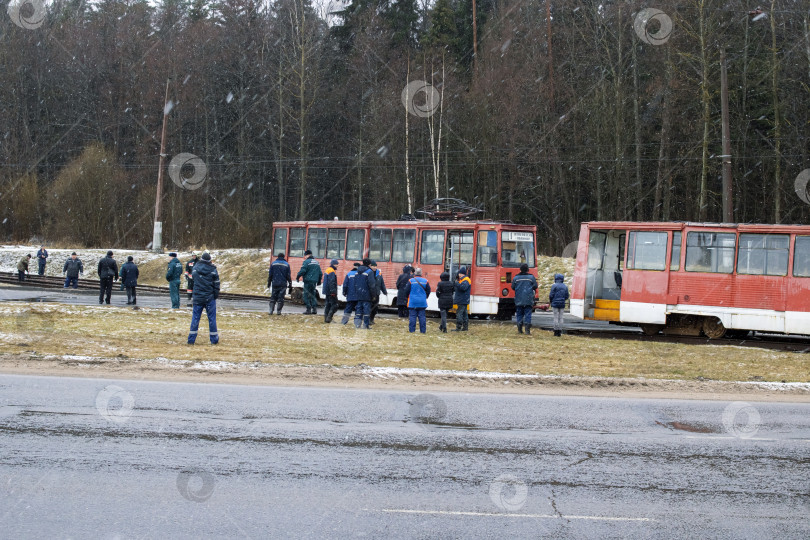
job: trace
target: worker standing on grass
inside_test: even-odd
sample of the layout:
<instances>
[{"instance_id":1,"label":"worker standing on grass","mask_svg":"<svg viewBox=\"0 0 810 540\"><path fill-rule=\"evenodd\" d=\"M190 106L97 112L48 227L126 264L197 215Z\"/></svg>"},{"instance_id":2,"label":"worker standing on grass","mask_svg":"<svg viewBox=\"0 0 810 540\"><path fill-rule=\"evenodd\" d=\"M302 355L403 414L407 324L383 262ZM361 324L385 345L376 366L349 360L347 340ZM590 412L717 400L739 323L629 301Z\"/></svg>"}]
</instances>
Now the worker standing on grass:
<instances>
[{"instance_id":1,"label":"worker standing on grass","mask_svg":"<svg viewBox=\"0 0 810 540\"><path fill-rule=\"evenodd\" d=\"M447 272L443 272L440 276L440 281L437 286L436 292L436 296L438 300L438 306L440 311L441 319L439 330L444 333L447 333L447 315L449 310L453 308L454 284L450 280L450 274Z\"/></svg>"},{"instance_id":2,"label":"worker standing on grass","mask_svg":"<svg viewBox=\"0 0 810 540\"><path fill-rule=\"evenodd\" d=\"M354 263L353 269L345 276L342 288L343 293L346 300L346 305L341 323L345 325L347 324L353 311L355 311L357 305L356 282L359 263Z\"/></svg>"},{"instance_id":3,"label":"worker standing on grass","mask_svg":"<svg viewBox=\"0 0 810 540\"><path fill-rule=\"evenodd\" d=\"M83 263L77 256L77 252L72 252L71 256L65 262L63 269L63 273L65 277L65 282L63 288L67 288L71 285L73 289L78 289L78 277L83 274Z\"/></svg>"},{"instance_id":4,"label":"worker standing on grass","mask_svg":"<svg viewBox=\"0 0 810 540\"><path fill-rule=\"evenodd\" d=\"M139 270L137 266L134 262L133 256L127 256L127 262L123 264L120 273L122 285L125 287L127 295L127 305L136 305L136 294L137 280L139 276Z\"/></svg>"},{"instance_id":5,"label":"worker standing on grass","mask_svg":"<svg viewBox=\"0 0 810 540\"><path fill-rule=\"evenodd\" d=\"M191 256L192 258L188 261L185 266L185 276L187 280L187 295L188 300L192 300L194 280L192 276L193 268L196 263L198 259L197 252L192 250Z\"/></svg>"},{"instance_id":6,"label":"worker standing on grass","mask_svg":"<svg viewBox=\"0 0 810 540\"><path fill-rule=\"evenodd\" d=\"M370 329L370 319L371 299L378 294L376 277L370 267L372 261L366 257L358 268L355 280L355 292L357 300L354 324L356 328L360 328L362 323L363 329Z\"/></svg>"},{"instance_id":7,"label":"worker standing on grass","mask_svg":"<svg viewBox=\"0 0 810 540\"><path fill-rule=\"evenodd\" d=\"M177 257L177 253L172 252L168 255L172 257L167 266L166 279L169 284L171 303L172 310L180 308L180 283L183 272L183 265Z\"/></svg>"},{"instance_id":8,"label":"worker standing on grass","mask_svg":"<svg viewBox=\"0 0 810 540\"><path fill-rule=\"evenodd\" d=\"M47 251L43 245L41 245L39 250L37 251L36 256L38 264L38 275L42 276L45 272L46 263L49 256Z\"/></svg>"},{"instance_id":9,"label":"worker standing on grass","mask_svg":"<svg viewBox=\"0 0 810 540\"><path fill-rule=\"evenodd\" d=\"M306 250L304 254L308 256L304 261L296 277L296 281L299 281L303 276L304 284L303 298L306 308L305 314L317 314L317 294L316 287L321 284L322 274L321 268L313 256L311 250Z\"/></svg>"},{"instance_id":10,"label":"worker standing on grass","mask_svg":"<svg viewBox=\"0 0 810 540\"><path fill-rule=\"evenodd\" d=\"M408 317L407 296L405 293L405 289L412 276L412 267L406 264L403 268L402 274L398 277L396 282L397 292L397 297L398 317L403 318Z\"/></svg>"},{"instance_id":11,"label":"worker standing on grass","mask_svg":"<svg viewBox=\"0 0 810 540\"><path fill-rule=\"evenodd\" d=\"M555 276L555 282L550 291L549 297L550 305L553 311L554 321L554 336L561 337L564 325L564 310L566 301L569 297L568 287L564 283L564 275L558 272Z\"/></svg>"},{"instance_id":12,"label":"worker standing on grass","mask_svg":"<svg viewBox=\"0 0 810 540\"><path fill-rule=\"evenodd\" d=\"M339 262L336 258L330 261L330 265L326 270L324 275L322 293L325 299L324 314L324 323L331 323L333 317L338 308L337 301L338 285L337 274L336 272Z\"/></svg>"},{"instance_id":13,"label":"worker standing on grass","mask_svg":"<svg viewBox=\"0 0 810 540\"><path fill-rule=\"evenodd\" d=\"M187 344L194 345L198 332L199 324L203 310L205 310L209 323L209 338L212 345L218 344L219 338L216 320L216 303L220 290L220 281L216 267L212 264L210 254L206 251L195 265L192 274L195 284L193 291L193 307L191 324Z\"/></svg>"},{"instance_id":14,"label":"worker standing on grass","mask_svg":"<svg viewBox=\"0 0 810 540\"><path fill-rule=\"evenodd\" d=\"M280 316L285 300L285 290L289 288L290 295L292 292L292 283L290 267L289 263L285 259L285 253L279 253L276 260L269 266L268 283L268 288L271 289L271 296L269 304L269 314L272 315L275 309Z\"/></svg>"},{"instance_id":15,"label":"worker standing on grass","mask_svg":"<svg viewBox=\"0 0 810 540\"><path fill-rule=\"evenodd\" d=\"M405 290L408 297L409 319L409 332L414 334L417 318L419 322L420 333L426 333L426 318L425 311L427 307L427 302L430 292L430 286L426 279L422 277L422 272L421 268L416 268L414 277L409 280Z\"/></svg>"},{"instance_id":16,"label":"worker standing on grass","mask_svg":"<svg viewBox=\"0 0 810 540\"><path fill-rule=\"evenodd\" d=\"M525 333L530 335L531 331L532 321L531 323L532 312L534 305L535 291L539 288L535 277L529 273L529 266L524 262L520 267L520 273L514 277L511 286L515 293L516 317L518 333L523 334L524 324L525 326Z\"/></svg>"},{"instance_id":17,"label":"worker standing on grass","mask_svg":"<svg viewBox=\"0 0 810 540\"><path fill-rule=\"evenodd\" d=\"M370 325L373 325L379 306L380 295L383 294L387 295L388 293L381 271L377 268L377 264L375 261L371 261L371 265L370 267L374 274L376 282L376 293L371 300Z\"/></svg>"},{"instance_id":18,"label":"worker standing on grass","mask_svg":"<svg viewBox=\"0 0 810 540\"><path fill-rule=\"evenodd\" d=\"M29 253L28 255L22 257L17 265L18 277L18 281L25 281L25 275L29 270L29 262L32 257Z\"/></svg>"},{"instance_id":19,"label":"worker standing on grass","mask_svg":"<svg viewBox=\"0 0 810 540\"><path fill-rule=\"evenodd\" d=\"M454 284L454 303L456 306L456 329L453 331L468 331L468 308L470 300L471 281L467 274L467 269L463 265L459 270L456 282Z\"/></svg>"},{"instance_id":20,"label":"worker standing on grass","mask_svg":"<svg viewBox=\"0 0 810 540\"><path fill-rule=\"evenodd\" d=\"M97 271L99 277L100 285L99 304L103 304L106 299L106 304L110 305L113 282L118 280L119 274L117 262L114 260L112 251L108 251L105 257L100 260L98 264Z\"/></svg>"}]
</instances>

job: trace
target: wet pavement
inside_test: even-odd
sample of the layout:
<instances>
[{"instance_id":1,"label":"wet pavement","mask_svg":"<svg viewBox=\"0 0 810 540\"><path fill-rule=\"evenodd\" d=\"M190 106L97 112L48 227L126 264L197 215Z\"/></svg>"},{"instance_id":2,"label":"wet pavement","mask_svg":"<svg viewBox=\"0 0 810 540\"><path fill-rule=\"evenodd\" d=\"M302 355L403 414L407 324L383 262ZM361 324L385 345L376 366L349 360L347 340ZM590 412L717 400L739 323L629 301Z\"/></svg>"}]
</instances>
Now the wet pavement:
<instances>
[{"instance_id":1,"label":"wet pavement","mask_svg":"<svg viewBox=\"0 0 810 540\"><path fill-rule=\"evenodd\" d=\"M796 404L624 399L261 387L1 375L0 384L0 535L9 538L95 537L108 538L204 537L295 538L629 537L808 538L810 530L810 404Z\"/></svg>"}]
</instances>

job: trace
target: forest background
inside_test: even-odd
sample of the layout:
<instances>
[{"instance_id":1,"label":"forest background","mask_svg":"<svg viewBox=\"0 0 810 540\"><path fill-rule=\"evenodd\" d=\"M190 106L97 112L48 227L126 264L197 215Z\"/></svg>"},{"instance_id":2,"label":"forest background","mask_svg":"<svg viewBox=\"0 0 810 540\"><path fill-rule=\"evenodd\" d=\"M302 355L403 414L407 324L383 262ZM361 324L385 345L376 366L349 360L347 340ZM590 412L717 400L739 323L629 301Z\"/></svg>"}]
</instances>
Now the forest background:
<instances>
[{"instance_id":1,"label":"forest background","mask_svg":"<svg viewBox=\"0 0 810 540\"><path fill-rule=\"evenodd\" d=\"M458 197L483 208L482 218L537 224L540 251L553 255L577 237L579 222L591 220L721 220L720 54L727 52L735 221L806 224L810 213L806 191L796 191L795 180L810 164L807 132L810 119L810 6L806 0L677 0L649 4L620 0L358 0L313 4L311 0L98 0L57 0L43 4L30 0L0 13L0 239L142 249L151 242L163 116L167 115L166 164L200 184L183 186L166 177L162 202L165 246L266 247L273 220L392 219L415 212L435 197ZM172 158L188 154L200 157L182 166ZM658 8L664 16L640 18L648 8Z\"/></svg>"}]
</instances>

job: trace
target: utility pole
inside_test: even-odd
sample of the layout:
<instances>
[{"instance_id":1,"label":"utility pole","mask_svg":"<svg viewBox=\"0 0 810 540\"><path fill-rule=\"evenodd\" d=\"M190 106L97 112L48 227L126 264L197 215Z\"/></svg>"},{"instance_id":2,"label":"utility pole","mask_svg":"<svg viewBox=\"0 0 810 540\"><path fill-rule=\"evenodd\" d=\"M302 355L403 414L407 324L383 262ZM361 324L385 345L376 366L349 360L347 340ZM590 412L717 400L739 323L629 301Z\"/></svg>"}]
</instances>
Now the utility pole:
<instances>
[{"instance_id":1,"label":"utility pole","mask_svg":"<svg viewBox=\"0 0 810 540\"><path fill-rule=\"evenodd\" d=\"M727 65L724 47L720 52L721 74L721 111L722 133L722 194L723 222L730 223L734 223L733 200L733 188L730 135L729 118L728 95Z\"/></svg>"},{"instance_id":2,"label":"utility pole","mask_svg":"<svg viewBox=\"0 0 810 540\"><path fill-rule=\"evenodd\" d=\"M472 0L472 14L473 36L473 74L475 75L477 72L478 59L477 46L477 13L476 0Z\"/></svg>"},{"instance_id":3,"label":"utility pole","mask_svg":"<svg viewBox=\"0 0 810 540\"><path fill-rule=\"evenodd\" d=\"M153 232L152 251L158 253L162 253L162 235L161 206L163 190L163 177L165 158L165 144L168 112L168 101L169 85L171 78L167 79L164 103L164 110L160 149L155 211L155 218Z\"/></svg>"}]
</instances>

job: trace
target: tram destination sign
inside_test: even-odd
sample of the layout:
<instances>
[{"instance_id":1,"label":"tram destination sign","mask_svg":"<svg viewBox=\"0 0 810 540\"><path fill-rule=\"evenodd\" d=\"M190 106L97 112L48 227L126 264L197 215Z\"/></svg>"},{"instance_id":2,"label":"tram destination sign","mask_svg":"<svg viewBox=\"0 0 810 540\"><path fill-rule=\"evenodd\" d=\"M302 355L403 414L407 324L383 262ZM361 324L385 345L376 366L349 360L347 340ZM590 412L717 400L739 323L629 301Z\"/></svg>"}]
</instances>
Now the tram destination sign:
<instances>
[{"instance_id":1,"label":"tram destination sign","mask_svg":"<svg viewBox=\"0 0 810 540\"><path fill-rule=\"evenodd\" d=\"M533 242L533 234L529 232L503 232L503 240L508 241Z\"/></svg>"}]
</instances>

